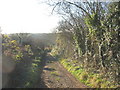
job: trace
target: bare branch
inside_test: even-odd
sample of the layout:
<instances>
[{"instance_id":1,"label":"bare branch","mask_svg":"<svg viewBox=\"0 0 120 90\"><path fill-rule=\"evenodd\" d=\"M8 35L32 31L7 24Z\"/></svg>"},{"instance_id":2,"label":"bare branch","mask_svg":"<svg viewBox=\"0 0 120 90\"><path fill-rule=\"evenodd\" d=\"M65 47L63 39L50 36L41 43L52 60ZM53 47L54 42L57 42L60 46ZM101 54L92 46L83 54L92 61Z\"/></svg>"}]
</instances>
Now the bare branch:
<instances>
[{"instance_id":1,"label":"bare branch","mask_svg":"<svg viewBox=\"0 0 120 90\"><path fill-rule=\"evenodd\" d=\"M91 19L91 15L84 9L76 4L71 2L66 2L77 7L77 8L81 8L79 9L83 10Z\"/></svg>"}]
</instances>

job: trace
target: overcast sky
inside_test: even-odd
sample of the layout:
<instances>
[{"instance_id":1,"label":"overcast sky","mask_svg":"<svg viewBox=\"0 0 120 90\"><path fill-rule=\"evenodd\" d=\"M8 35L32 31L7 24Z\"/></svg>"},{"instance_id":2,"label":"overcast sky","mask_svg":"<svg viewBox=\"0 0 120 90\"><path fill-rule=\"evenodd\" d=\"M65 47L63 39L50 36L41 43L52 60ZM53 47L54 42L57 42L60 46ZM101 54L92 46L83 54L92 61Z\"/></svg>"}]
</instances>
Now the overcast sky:
<instances>
[{"instance_id":1,"label":"overcast sky","mask_svg":"<svg viewBox=\"0 0 120 90\"><path fill-rule=\"evenodd\" d=\"M0 26L2 30L2 33L11 33L22 32L27 33L25 32L34 33L47 33L51 32L52 29L57 26L57 21L58 23L59 19L57 16L50 15L51 10L50 7L49 7L45 4L38 4L40 3L39 1L41 0L0 0Z\"/></svg>"}]
</instances>

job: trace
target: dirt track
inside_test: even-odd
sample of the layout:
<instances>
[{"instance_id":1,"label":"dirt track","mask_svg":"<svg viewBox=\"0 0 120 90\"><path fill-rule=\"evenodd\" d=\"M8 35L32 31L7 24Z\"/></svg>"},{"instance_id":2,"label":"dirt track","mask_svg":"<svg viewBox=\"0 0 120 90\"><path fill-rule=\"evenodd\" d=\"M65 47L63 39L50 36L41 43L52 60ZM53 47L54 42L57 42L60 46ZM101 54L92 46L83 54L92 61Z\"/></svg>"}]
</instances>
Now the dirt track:
<instances>
[{"instance_id":1,"label":"dirt track","mask_svg":"<svg viewBox=\"0 0 120 90\"><path fill-rule=\"evenodd\" d=\"M85 85L81 83L67 71L59 62L52 57L53 56L48 55L46 58L46 64L43 69L43 71L41 77L43 83L44 81L44 85L48 87L46 88L87 88L87 86L85 86ZM47 87L43 87L41 88L45 88Z\"/></svg>"}]
</instances>

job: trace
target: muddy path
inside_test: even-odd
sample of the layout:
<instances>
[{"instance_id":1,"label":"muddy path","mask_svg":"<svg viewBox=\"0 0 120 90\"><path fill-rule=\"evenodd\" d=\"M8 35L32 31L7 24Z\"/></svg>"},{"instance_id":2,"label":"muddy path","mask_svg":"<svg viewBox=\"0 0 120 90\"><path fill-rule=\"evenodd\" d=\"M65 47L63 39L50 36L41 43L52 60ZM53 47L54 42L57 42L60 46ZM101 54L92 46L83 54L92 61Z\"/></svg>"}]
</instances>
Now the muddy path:
<instances>
[{"instance_id":1,"label":"muddy path","mask_svg":"<svg viewBox=\"0 0 120 90\"><path fill-rule=\"evenodd\" d=\"M55 58L48 54L45 60L46 61L43 68L41 76L42 83L38 83L40 84L38 88L87 88L87 86L86 86L82 83L81 83L67 71ZM44 85L41 84L44 82ZM44 87L45 86L47 87Z\"/></svg>"}]
</instances>

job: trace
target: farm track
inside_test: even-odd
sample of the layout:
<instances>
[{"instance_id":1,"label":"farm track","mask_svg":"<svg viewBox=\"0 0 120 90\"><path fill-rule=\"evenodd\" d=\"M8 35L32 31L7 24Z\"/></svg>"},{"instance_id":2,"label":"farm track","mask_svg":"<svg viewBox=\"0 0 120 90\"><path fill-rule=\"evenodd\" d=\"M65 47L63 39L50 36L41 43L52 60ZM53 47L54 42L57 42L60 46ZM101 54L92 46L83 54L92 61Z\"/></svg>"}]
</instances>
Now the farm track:
<instances>
[{"instance_id":1,"label":"farm track","mask_svg":"<svg viewBox=\"0 0 120 90\"><path fill-rule=\"evenodd\" d=\"M73 76L58 62L60 61L58 61L50 55L48 55L45 60L46 62L43 68L41 76L41 81L38 86L37 88L87 88L87 86L86 86L82 83L81 83ZM44 85L41 84L44 83ZM47 87L44 87L45 86Z\"/></svg>"}]
</instances>

